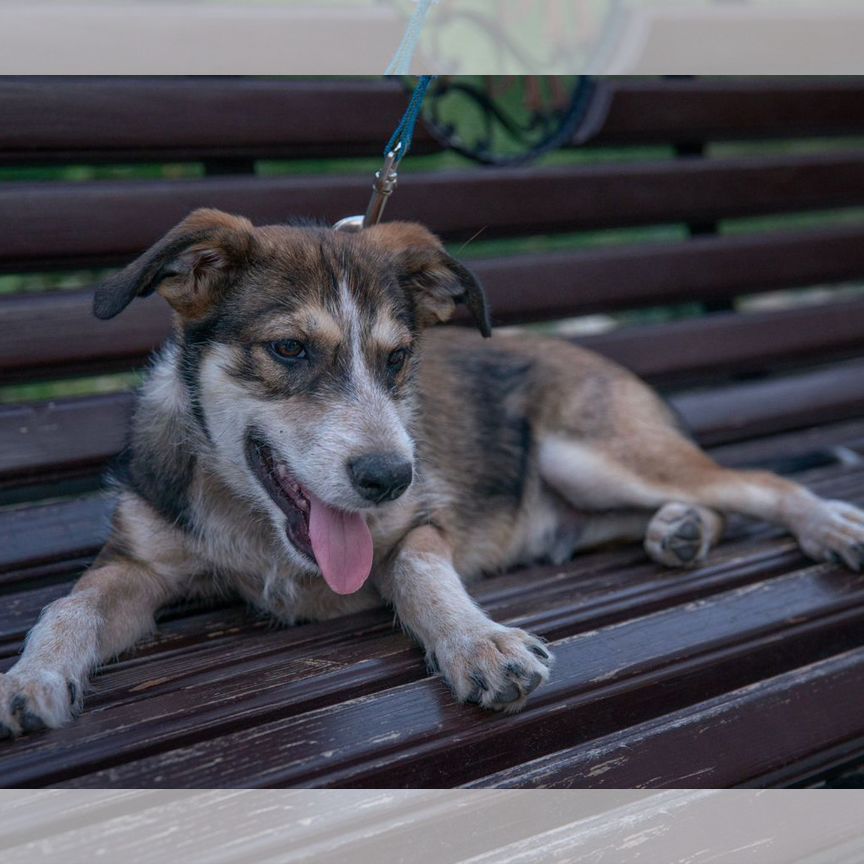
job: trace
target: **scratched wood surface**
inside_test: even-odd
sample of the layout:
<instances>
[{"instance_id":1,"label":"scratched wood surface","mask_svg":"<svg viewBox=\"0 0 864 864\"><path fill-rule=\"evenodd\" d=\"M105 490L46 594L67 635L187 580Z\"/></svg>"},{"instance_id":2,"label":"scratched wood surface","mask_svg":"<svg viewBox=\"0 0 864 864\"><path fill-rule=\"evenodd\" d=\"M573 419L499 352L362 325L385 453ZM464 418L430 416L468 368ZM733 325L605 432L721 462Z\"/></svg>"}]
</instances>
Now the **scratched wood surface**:
<instances>
[{"instance_id":1,"label":"scratched wood surface","mask_svg":"<svg viewBox=\"0 0 864 864\"><path fill-rule=\"evenodd\" d=\"M165 609L158 633L96 676L83 718L67 729L0 745L0 787L496 787L747 786L805 784L864 758L864 579L803 558L792 541L775 530L737 520L706 565L686 574L659 569L636 546L602 550L560 567L537 567L484 579L471 590L496 619L531 628L553 642L558 659L553 679L518 717L499 717L454 704L439 678L427 675L420 653L383 610L282 630L230 600ZM864 82L609 81L579 139L592 147L662 144L670 154L519 171L417 172L408 178L387 215L418 218L455 240L485 224L489 237L673 224L688 238L476 260L502 325L689 302L706 312L659 324L639 323L577 338L649 379L661 389L700 442L724 464L780 470L825 495L864 504L864 300L829 288L864 279L863 228L849 217L828 226L723 230L723 220L864 204L864 161L854 145L703 157L711 142L842 136L864 133ZM20 182L0 184L0 220L14 220L16 231L0 232L0 272L121 264L192 207L210 202L267 221L305 210L335 218L364 207L368 183L360 175L255 177L255 159L369 155L378 145L370 105L395 118L405 98L393 82L274 81L67 80L8 79L0 83L0 104L17 121L0 129L0 165L196 160L206 169L201 180ZM101 472L122 445L132 396L119 393L0 405L0 671L10 668L41 608L63 594L95 555L106 533L113 502L99 491ZM89 290L0 296L0 385L137 369L168 331L166 309L151 299L109 325L89 318ZM809 305L739 312L739 298L820 285ZM518 860L534 860L529 833L500 842ZM95 806L93 822L116 817L130 799L124 795ZM435 150L432 140L420 134L420 150Z\"/></svg>"}]
</instances>

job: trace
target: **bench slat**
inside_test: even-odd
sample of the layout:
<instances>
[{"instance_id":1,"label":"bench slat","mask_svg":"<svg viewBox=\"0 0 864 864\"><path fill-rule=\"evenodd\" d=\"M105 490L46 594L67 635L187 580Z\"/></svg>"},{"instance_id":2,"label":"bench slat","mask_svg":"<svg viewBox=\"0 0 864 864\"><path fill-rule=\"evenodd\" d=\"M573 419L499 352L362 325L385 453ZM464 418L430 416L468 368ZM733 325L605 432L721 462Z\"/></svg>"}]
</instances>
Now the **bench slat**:
<instances>
[{"instance_id":1,"label":"bench slat","mask_svg":"<svg viewBox=\"0 0 864 864\"><path fill-rule=\"evenodd\" d=\"M728 693L698 705L572 748L482 778L467 787L518 788L655 788L660 777L664 787L712 788L790 784L855 758L862 752L860 717L864 707L864 649L859 648ZM825 710L825 705L842 705L846 710ZM795 704L794 723L789 722L790 704Z\"/></svg>"},{"instance_id":2,"label":"bench slat","mask_svg":"<svg viewBox=\"0 0 864 864\"><path fill-rule=\"evenodd\" d=\"M0 99L7 121L0 130L0 165L119 161L284 158L380 154L383 131L395 126L407 99L397 82L367 80L270 80L247 78L192 79L143 77L131 79L9 77L0 82ZM579 136L580 144L657 144L692 141L861 134L864 130L864 87L860 80L802 79L782 80L599 80L595 106ZM413 146L420 151L434 146L421 125Z\"/></svg>"},{"instance_id":3,"label":"bench slat","mask_svg":"<svg viewBox=\"0 0 864 864\"><path fill-rule=\"evenodd\" d=\"M0 594L9 590L9 586L24 580L41 580L57 572L64 574L74 571L81 561L87 562L94 556L107 537L110 516L114 506L108 497L84 498L11 510L0 510L0 534L4 539L0 547Z\"/></svg>"},{"instance_id":4,"label":"bench slat","mask_svg":"<svg viewBox=\"0 0 864 864\"><path fill-rule=\"evenodd\" d=\"M838 366L799 374L672 395L670 401L704 446L712 446L776 433L792 429L801 429L864 415L864 361L852 361Z\"/></svg>"},{"instance_id":5,"label":"bench slat","mask_svg":"<svg viewBox=\"0 0 864 864\"><path fill-rule=\"evenodd\" d=\"M826 230L696 239L688 242L619 247L570 253L540 254L471 262L472 267L487 288L496 322L507 324L682 301L731 299L739 294L845 281L864 276L864 228L846 227ZM60 377L125 369L140 363L170 332L170 310L158 297L139 301L126 313L107 323L93 318L91 290L15 295L0 298L0 381L18 381L53 375Z\"/></svg>"},{"instance_id":6,"label":"bench slat","mask_svg":"<svg viewBox=\"0 0 864 864\"><path fill-rule=\"evenodd\" d=\"M481 172L447 172L406 176L388 209L388 219L411 219L422 222L448 239L471 239L482 227L485 237L684 222L701 222L751 215L854 206L864 203L864 154L850 153L771 157L525 169L491 169ZM0 189L0 224L16 224L16 231L0 234L0 268L8 270L116 264L143 250L196 207L211 206L246 215L256 222L282 222L292 216L313 216L330 222L365 209L368 200L369 178L361 175L349 177L226 177L178 181L8 184Z\"/></svg>"},{"instance_id":7,"label":"bench slat","mask_svg":"<svg viewBox=\"0 0 864 864\"><path fill-rule=\"evenodd\" d=\"M864 347L864 299L853 301L746 314L722 313L660 324L621 328L610 332L578 339L579 344L603 354L655 383L707 381L711 383L731 374L777 369L787 365L811 361L826 362L836 358L860 356Z\"/></svg>"},{"instance_id":8,"label":"bench slat","mask_svg":"<svg viewBox=\"0 0 864 864\"><path fill-rule=\"evenodd\" d=\"M836 135L855 135L864 132L863 85L861 79L775 78L756 79L692 80L601 80L596 109L582 131L580 141L593 144L682 143L753 138L784 138Z\"/></svg>"},{"instance_id":9,"label":"bench slat","mask_svg":"<svg viewBox=\"0 0 864 864\"><path fill-rule=\"evenodd\" d=\"M282 81L247 78L50 78L7 78L0 82L0 101L5 119L0 134L0 165L124 161L167 161L313 157L381 154L389 130L399 122L409 99L398 82L383 80ZM421 127L414 144L421 153L432 141Z\"/></svg>"}]
</instances>

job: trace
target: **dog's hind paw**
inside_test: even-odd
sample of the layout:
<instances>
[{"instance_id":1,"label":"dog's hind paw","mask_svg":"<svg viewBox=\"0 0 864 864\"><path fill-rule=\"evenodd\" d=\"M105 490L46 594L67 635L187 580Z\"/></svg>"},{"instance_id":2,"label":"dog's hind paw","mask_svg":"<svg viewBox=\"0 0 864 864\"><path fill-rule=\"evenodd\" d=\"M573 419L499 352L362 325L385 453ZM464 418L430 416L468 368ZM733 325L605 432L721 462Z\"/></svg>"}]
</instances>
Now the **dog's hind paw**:
<instances>
[{"instance_id":1,"label":"dog's hind paw","mask_svg":"<svg viewBox=\"0 0 864 864\"><path fill-rule=\"evenodd\" d=\"M442 675L459 701L475 703L485 708L513 713L523 708L531 692L548 679L553 659L552 654L540 639L522 630L488 622L487 630L479 632L468 630L455 634L439 642L427 656L427 662L433 671Z\"/></svg>"},{"instance_id":2,"label":"dog's hind paw","mask_svg":"<svg viewBox=\"0 0 864 864\"><path fill-rule=\"evenodd\" d=\"M8 674L0 674L0 739L12 737L64 725L80 713L82 702L82 688L78 683L66 680L58 673L45 670L30 672L18 672L13 668Z\"/></svg>"},{"instance_id":3,"label":"dog's hind paw","mask_svg":"<svg viewBox=\"0 0 864 864\"><path fill-rule=\"evenodd\" d=\"M804 525L796 532L799 543L805 554L817 561L827 561L845 566L857 572L864 570L864 511L854 506L841 501L825 501L817 511L809 514L804 521Z\"/></svg>"},{"instance_id":4,"label":"dog's hind paw","mask_svg":"<svg viewBox=\"0 0 864 864\"><path fill-rule=\"evenodd\" d=\"M703 562L722 531L723 521L720 515L704 507L674 502L670 502L661 508L650 521L646 534L644 545L646 552L652 560L669 567L680 568L693 567Z\"/></svg>"}]
</instances>

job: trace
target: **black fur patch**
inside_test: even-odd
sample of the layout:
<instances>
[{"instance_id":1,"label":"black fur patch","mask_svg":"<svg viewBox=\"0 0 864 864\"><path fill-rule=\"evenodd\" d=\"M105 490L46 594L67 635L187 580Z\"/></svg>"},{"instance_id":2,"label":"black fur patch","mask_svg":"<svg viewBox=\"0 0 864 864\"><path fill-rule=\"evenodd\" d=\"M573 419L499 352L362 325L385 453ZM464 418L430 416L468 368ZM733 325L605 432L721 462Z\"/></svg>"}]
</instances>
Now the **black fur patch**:
<instances>
[{"instance_id":1,"label":"black fur patch","mask_svg":"<svg viewBox=\"0 0 864 864\"><path fill-rule=\"evenodd\" d=\"M128 448L119 455L110 472L112 482L132 491L149 504L168 522L174 526L186 530L191 527L188 494L194 471L195 457L184 450L171 453L155 453L146 446L138 446L135 450Z\"/></svg>"},{"instance_id":2,"label":"black fur patch","mask_svg":"<svg viewBox=\"0 0 864 864\"><path fill-rule=\"evenodd\" d=\"M457 359L459 370L465 389L465 395L478 435L477 450L482 456L470 473L475 494L482 498L500 499L516 504L521 500L525 486L533 443L532 427L525 410L525 394L533 368L533 362L506 352L485 349L481 352Z\"/></svg>"},{"instance_id":3,"label":"black fur patch","mask_svg":"<svg viewBox=\"0 0 864 864\"><path fill-rule=\"evenodd\" d=\"M208 441L212 442L201 404L200 395L200 381L199 377L202 353L205 346L212 337L213 325L206 322L187 327L180 345L180 351L178 363L178 370L189 395L192 414Z\"/></svg>"},{"instance_id":4,"label":"black fur patch","mask_svg":"<svg viewBox=\"0 0 864 864\"><path fill-rule=\"evenodd\" d=\"M195 449L192 440L194 427L190 429L191 418L184 414L167 413L152 425L137 415L143 404L139 402L132 423L131 434L127 445L110 466L109 479L112 484L131 490L150 505L169 523L184 529L190 529L189 489L192 482L196 463ZM186 378L183 349L181 344L174 353L180 376ZM170 342L159 363L168 363L172 347ZM195 394L189 393L192 406L197 406ZM164 446L165 441L177 442L171 447Z\"/></svg>"}]
</instances>

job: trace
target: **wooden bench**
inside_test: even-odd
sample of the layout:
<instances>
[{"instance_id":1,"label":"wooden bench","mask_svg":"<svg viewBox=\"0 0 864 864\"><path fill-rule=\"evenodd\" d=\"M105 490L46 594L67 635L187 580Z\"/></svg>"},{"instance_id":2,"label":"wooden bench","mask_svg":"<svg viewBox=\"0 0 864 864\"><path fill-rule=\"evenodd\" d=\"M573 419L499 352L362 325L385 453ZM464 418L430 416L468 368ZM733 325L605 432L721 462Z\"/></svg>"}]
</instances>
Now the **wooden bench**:
<instances>
[{"instance_id":1,"label":"wooden bench","mask_svg":"<svg viewBox=\"0 0 864 864\"><path fill-rule=\"evenodd\" d=\"M804 559L792 540L770 527L735 522L707 565L691 572L661 570L634 545L587 554L562 567L544 566L489 578L474 593L497 620L527 627L553 641L558 660L552 680L519 716L501 717L454 704L440 680L427 676L421 653L383 610L281 630L236 604L167 609L157 635L97 675L82 719L67 729L0 744L0 786L710 786L806 784L864 757L864 577ZM705 313L657 323L632 323L578 339L659 385L704 444L725 464L767 467L793 475L822 494L864 504L864 294L825 287L811 303L755 310L739 298L782 289L844 285L864 276L864 177L864 137L864 80L604 80L578 143L598 154L613 148L619 157L553 167L406 173L386 216L421 220L457 246L484 227L483 239L672 225L656 238L473 260L489 291L497 324L512 324L697 303ZM0 269L5 273L112 267L128 260L196 206L216 206L264 223L307 214L330 220L364 210L370 181L366 168L341 175L255 176L256 160L375 155L406 104L398 85L384 81L6 79L0 83L0 167L195 161L205 167L196 179L6 180L0 186ZM132 396L119 392L0 406L0 672L9 668L43 605L65 593L103 541L112 502L99 493L101 472L121 445ZM0 386L83 377L136 369L168 332L169 315L158 299L141 302L110 323L90 317L91 289L0 294ZM809 222L798 214L822 212L844 217ZM417 154L436 150L430 138L420 134ZM756 218L785 215L797 218L767 225ZM761 141L744 150L721 142Z\"/></svg>"}]
</instances>

